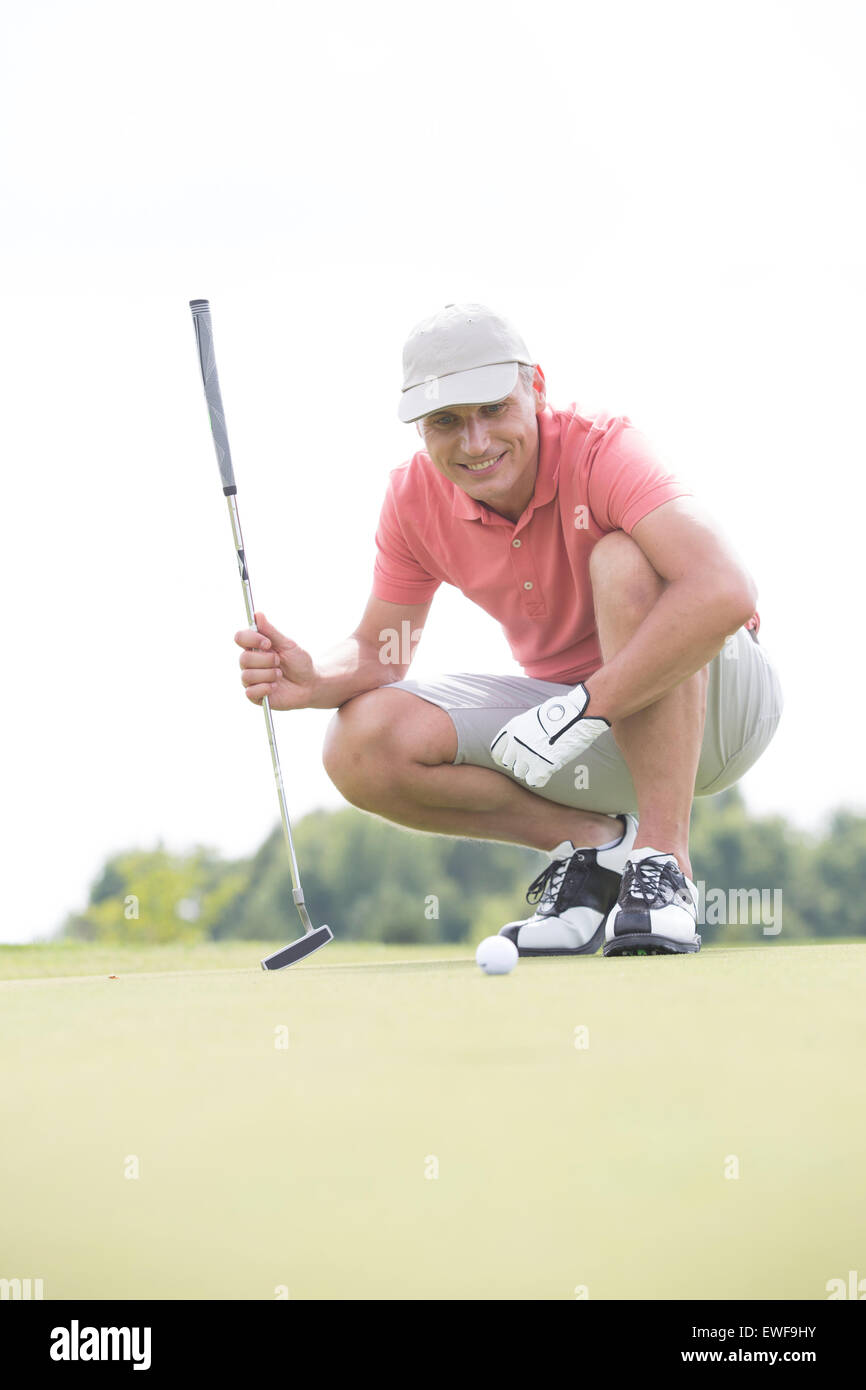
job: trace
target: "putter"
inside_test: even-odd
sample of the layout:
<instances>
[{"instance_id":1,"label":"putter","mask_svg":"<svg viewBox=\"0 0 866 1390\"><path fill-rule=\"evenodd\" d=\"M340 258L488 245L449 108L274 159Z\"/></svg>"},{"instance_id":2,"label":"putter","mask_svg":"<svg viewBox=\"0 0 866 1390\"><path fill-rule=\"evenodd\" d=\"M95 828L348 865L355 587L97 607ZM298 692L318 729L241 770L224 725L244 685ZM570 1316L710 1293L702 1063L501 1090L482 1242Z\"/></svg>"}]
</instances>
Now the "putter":
<instances>
[{"instance_id":1,"label":"putter","mask_svg":"<svg viewBox=\"0 0 866 1390\"><path fill-rule=\"evenodd\" d=\"M190 304L195 331L202 377L219 469L228 508L249 626L255 628L254 607L236 500L236 487L216 366L210 308L208 300L192 300ZM298 962L334 939L329 926L313 927L306 908L293 841L270 704L266 695L262 702L285 842L287 847L293 887L293 898L304 928L304 934L294 942L264 958L260 964L264 970L278 970Z\"/></svg>"}]
</instances>

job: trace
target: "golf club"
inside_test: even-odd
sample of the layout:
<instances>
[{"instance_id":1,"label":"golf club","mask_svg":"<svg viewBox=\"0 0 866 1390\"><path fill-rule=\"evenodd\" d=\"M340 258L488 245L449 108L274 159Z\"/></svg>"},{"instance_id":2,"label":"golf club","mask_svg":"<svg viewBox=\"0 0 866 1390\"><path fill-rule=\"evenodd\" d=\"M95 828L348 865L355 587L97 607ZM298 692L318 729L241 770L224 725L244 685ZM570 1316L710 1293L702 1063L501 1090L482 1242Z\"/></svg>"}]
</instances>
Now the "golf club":
<instances>
[{"instance_id":1,"label":"golf club","mask_svg":"<svg viewBox=\"0 0 866 1390\"><path fill-rule=\"evenodd\" d=\"M223 489L227 502L249 626L255 629L254 606L236 500L236 487L216 366L210 308L208 300L192 300L190 304L195 331L202 377ZM304 928L304 935L260 961L264 970L282 969L301 960L334 939L329 926L313 927L306 908L291 830L270 704L266 695L262 702L293 886L293 898Z\"/></svg>"}]
</instances>

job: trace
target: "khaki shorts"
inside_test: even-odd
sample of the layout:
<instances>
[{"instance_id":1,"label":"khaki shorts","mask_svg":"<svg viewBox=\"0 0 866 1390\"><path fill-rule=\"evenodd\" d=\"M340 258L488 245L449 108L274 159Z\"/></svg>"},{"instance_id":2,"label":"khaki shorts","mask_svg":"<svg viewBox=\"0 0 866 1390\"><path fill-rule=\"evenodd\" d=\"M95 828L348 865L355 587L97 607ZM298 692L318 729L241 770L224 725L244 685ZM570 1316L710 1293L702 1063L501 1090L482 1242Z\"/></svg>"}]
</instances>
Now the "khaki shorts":
<instances>
[{"instance_id":1,"label":"khaki shorts","mask_svg":"<svg viewBox=\"0 0 866 1390\"><path fill-rule=\"evenodd\" d=\"M695 796L713 795L735 784L763 753L775 732L784 705L779 680L765 651L744 628L737 631L709 666L706 724L696 780ZM389 685L387 689L403 689L445 710L454 722L458 744L455 765L466 764L493 769L508 777L513 775L496 766L488 748L500 728L516 715L574 687L525 677L455 674L428 681L405 680ZM638 811L631 775L611 731L607 731L573 764L554 774L545 787L531 789L535 794L563 805L612 814Z\"/></svg>"}]
</instances>

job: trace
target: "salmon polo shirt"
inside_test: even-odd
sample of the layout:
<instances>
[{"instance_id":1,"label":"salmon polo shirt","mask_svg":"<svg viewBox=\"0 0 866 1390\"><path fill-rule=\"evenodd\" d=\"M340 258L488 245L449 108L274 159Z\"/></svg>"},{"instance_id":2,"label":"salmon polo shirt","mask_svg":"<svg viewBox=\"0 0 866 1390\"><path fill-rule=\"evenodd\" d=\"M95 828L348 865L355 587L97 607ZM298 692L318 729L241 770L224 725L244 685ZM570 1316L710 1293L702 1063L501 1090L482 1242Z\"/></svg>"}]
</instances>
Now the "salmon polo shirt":
<instances>
[{"instance_id":1,"label":"salmon polo shirt","mask_svg":"<svg viewBox=\"0 0 866 1390\"><path fill-rule=\"evenodd\" d=\"M515 659L529 677L575 685L601 666L589 572L591 550L602 536L617 529L629 533L639 520L668 500L693 494L668 469L628 417L601 413L584 418L573 405L559 412L548 407L537 416L539 435L538 469L533 497L516 523L480 504L439 473L423 450L391 472L377 531L373 594L388 602L409 605L428 602L442 582L455 586L500 623Z\"/></svg>"}]
</instances>

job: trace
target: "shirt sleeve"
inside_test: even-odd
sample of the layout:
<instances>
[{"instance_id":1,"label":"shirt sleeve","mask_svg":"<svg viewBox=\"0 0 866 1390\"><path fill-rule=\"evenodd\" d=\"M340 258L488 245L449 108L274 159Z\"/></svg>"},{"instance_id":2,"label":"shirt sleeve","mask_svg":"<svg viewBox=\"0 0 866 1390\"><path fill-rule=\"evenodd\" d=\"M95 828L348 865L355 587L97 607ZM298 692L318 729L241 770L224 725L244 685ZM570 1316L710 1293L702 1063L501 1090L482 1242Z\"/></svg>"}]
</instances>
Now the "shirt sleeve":
<instances>
[{"instance_id":1,"label":"shirt sleeve","mask_svg":"<svg viewBox=\"0 0 866 1390\"><path fill-rule=\"evenodd\" d=\"M441 581L430 573L414 554L401 524L395 493L395 480L392 474L383 504L376 533L376 557L374 566L373 595L388 602L413 605L426 602L433 597Z\"/></svg>"},{"instance_id":2,"label":"shirt sleeve","mask_svg":"<svg viewBox=\"0 0 866 1390\"><path fill-rule=\"evenodd\" d=\"M646 515L664 503L679 497L693 496L692 490L675 476L654 450L642 432L635 428L625 416L614 420L590 453L587 486L587 496L591 513L603 531L622 530L630 534L634 526Z\"/></svg>"}]
</instances>

